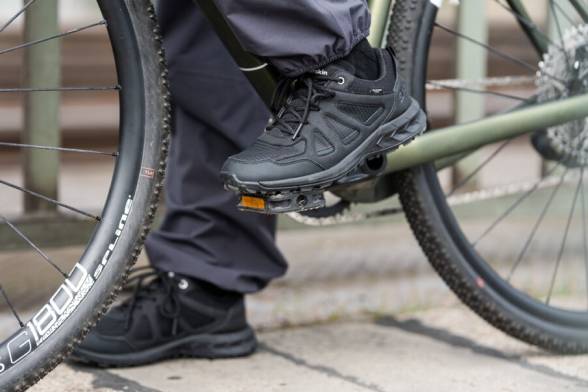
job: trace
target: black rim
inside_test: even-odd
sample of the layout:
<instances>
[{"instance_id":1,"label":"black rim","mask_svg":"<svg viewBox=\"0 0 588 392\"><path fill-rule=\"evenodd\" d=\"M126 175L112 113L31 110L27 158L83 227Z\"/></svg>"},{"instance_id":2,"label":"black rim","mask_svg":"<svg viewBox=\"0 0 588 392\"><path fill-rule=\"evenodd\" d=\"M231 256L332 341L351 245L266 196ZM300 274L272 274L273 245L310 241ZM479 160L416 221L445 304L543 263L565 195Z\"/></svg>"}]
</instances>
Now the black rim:
<instances>
[{"instance_id":1,"label":"black rim","mask_svg":"<svg viewBox=\"0 0 588 392\"><path fill-rule=\"evenodd\" d=\"M59 204L64 208L93 219L97 221L94 232L81 257L69 274L64 274L67 278L47 303L28 321L21 318L12 304L9 295L0 287L0 293L13 312L17 322L22 326L13 335L0 344L0 374L4 373L24 359L51 336L81 305L87 294L108 262L124 230L125 224L132 209L132 203L140 174L143 149L136 146L143 146L145 122L144 114L145 108L143 79L140 52L137 42L131 38L135 36L126 3L107 0L97 0L104 20L87 26L87 28L106 26L114 55L118 81L114 89L119 90L119 100L120 110L118 152L113 154L98 151L58 148L58 152L112 155L116 160L109 191L102 213L99 217L71 206ZM52 87L42 91L79 91L103 90L107 87L61 88ZM31 245L43 260L53 264L49 257L22 234L22 239ZM43 146L35 146L13 143L2 143L2 147L54 149ZM34 4L36 0L29 0L22 8L22 12ZM4 218L4 223L11 225L18 233L18 228ZM74 34L86 28L81 28L67 34ZM58 39L66 35L61 34L50 39ZM20 191L30 193L21 186ZM33 196L44 197L38 194ZM9 186L13 184L3 183Z\"/></svg>"},{"instance_id":2,"label":"black rim","mask_svg":"<svg viewBox=\"0 0 588 392\"><path fill-rule=\"evenodd\" d=\"M559 327L567 327L575 329L588 327L588 312L563 309L550 306L548 296L547 303L542 302L513 286L498 273L478 252L464 233L460 224L451 207L448 203L448 196L454 193L456 189L451 190L448 194L444 191L439 179L438 173L434 165L426 165L422 168L436 206L444 225L468 267L471 281L479 285L483 285L488 293L507 308L525 315ZM425 106L427 98L426 90L428 69L427 65L431 38L436 27L447 32L448 28L440 25L435 21L437 14L437 8L427 2L423 16L420 22L414 55L413 82L413 95ZM567 226L562 229L566 234L557 260L556 273L562 258L571 219L574 213L585 215L584 208L576 204L579 200L585 198L582 191L584 170L581 168L581 176L575 191L574 204L567 220ZM504 141L490 158L491 159L498 155L511 141ZM520 16L516 16L521 25L529 27L530 23L528 19ZM563 33L556 20L559 43L563 38ZM466 177L465 182L474 177L481 168L476 168L470 177ZM560 5L550 0L550 6L559 9ZM504 7L509 7L499 0L492 0ZM537 31L536 27L522 30L530 30ZM549 295L550 297L553 289L553 281ZM463 180L457 187L465 185ZM560 181L555 189L562 185ZM565 171L560 178L564 179Z\"/></svg>"}]
</instances>

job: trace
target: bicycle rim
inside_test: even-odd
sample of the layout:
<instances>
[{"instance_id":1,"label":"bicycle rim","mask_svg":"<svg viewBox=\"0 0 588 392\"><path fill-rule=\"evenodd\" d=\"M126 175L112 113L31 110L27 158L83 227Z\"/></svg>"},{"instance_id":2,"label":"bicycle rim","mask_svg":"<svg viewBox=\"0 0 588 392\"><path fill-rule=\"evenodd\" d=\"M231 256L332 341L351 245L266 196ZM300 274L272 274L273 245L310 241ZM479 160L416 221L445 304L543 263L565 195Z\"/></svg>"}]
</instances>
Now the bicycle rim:
<instances>
[{"instance_id":1,"label":"bicycle rim","mask_svg":"<svg viewBox=\"0 0 588 392\"><path fill-rule=\"evenodd\" d=\"M414 183L419 193L429 193L419 198L431 206L416 206L408 200L410 191L405 192L404 201L415 230L434 265L462 300L493 324L521 339L558 351L585 351L588 311L586 225L584 200L585 174L583 166L575 167L567 157L555 159L531 144L527 137L488 146L456 175L454 166L441 172L432 164L413 170ZM492 20L487 41L460 34L445 15L427 2L418 2L423 12L416 31L416 42L404 55L411 57L405 70L413 81L413 94L432 111L443 93L447 99L483 96L485 100L481 117L508 110L531 97L543 94L539 89L566 76L561 65L536 49L526 30L530 29L548 41L549 56L564 47L559 62L575 56L586 44L570 45L569 39L581 36L586 22L582 13L587 4L546 1L543 23L537 22L535 14L523 16L515 12L506 1L493 0L485 2ZM483 80L459 79L439 65L439 52L435 53L435 45L454 46L461 40L484 52L495 74L485 73ZM512 174L521 168L507 164L499 165L520 151L537 163L546 162L544 172L525 180ZM440 241L439 249L432 249L425 239L432 243L431 233ZM551 34L544 32L546 17L551 14ZM507 81L507 86L495 87L490 83L502 78ZM514 327L508 318L533 329ZM455 122L450 118L441 121L444 125ZM555 343L551 337L562 338L566 341ZM515 159L515 165L532 166ZM436 69L429 67L429 61L436 62ZM564 18L570 25L564 29Z\"/></svg>"},{"instance_id":2,"label":"bicycle rim","mask_svg":"<svg viewBox=\"0 0 588 392\"><path fill-rule=\"evenodd\" d=\"M15 332L1 337L0 354L0 384L3 389L22 389L34 382L59 363L104 309L102 304L112 300L111 293L120 282L123 273L137 256L147 228L155 212L167 146L165 131L169 130L163 62L152 10L148 1L121 2L108 0L97 0L94 21L49 37L41 37L14 47L14 51L23 50L36 45L35 41L73 39L79 33L94 30L110 43L114 67L111 71L113 78L109 85L75 86L48 86L18 89L21 94L42 94L49 90L66 95L112 92L118 96L118 134L115 139L116 149L112 150L36 145L28 145L18 142L4 142L1 147L23 151L41 149L50 153L88 155L111 160L108 185L97 212L59 201L59 211L95 222L87 241L65 265L52 259L51 252L39 246L11 220L3 216L2 220L22 242L29 246L42 263L60 277L53 292L42 305L27 310L21 306L8 290L2 290L2 296L15 321ZM2 184L11 189L40 199L45 203L54 205L57 201L29 189L25 186L6 182ZM33 0L18 8L8 20L14 23L38 4Z\"/></svg>"}]
</instances>

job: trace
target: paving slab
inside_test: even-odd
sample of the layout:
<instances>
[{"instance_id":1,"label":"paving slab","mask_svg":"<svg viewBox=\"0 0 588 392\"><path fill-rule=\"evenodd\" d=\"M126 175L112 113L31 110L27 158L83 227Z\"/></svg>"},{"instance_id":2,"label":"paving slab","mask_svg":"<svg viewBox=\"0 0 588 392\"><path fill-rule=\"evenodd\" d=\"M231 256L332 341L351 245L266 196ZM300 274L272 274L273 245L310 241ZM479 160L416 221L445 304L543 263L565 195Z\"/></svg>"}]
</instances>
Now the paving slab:
<instances>
[{"instance_id":1,"label":"paving slab","mask_svg":"<svg viewBox=\"0 0 588 392\"><path fill-rule=\"evenodd\" d=\"M260 333L260 351L251 358L219 361L175 360L144 367L109 370L63 365L31 390L35 392L57 391L70 392L101 391L170 392L174 391L241 392L275 391L286 392L310 392L339 391L343 392L448 391L454 392L467 391L582 391L588 389L588 356L555 356L510 338L492 328L462 305L455 304L426 311L381 316L350 322L325 324Z\"/></svg>"}]
</instances>

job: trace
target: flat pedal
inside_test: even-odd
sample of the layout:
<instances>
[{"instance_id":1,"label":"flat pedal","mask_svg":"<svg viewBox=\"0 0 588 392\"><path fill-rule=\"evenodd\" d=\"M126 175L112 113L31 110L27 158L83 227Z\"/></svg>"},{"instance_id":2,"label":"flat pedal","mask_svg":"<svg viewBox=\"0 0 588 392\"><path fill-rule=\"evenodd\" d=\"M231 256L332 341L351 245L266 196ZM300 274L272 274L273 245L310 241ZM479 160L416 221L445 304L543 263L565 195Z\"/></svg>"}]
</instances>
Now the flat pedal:
<instances>
[{"instance_id":1,"label":"flat pedal","mask_svg":"<svg viewBox=\"0 0 588 392\"><path fill-rule=\"evenodd\" d=\"M342 187L369 179L374 177L381 173L385 168L387 163L386 155L382 154L368 156L360 165L340 179L330 184L323 186L305 188L293 190L287 190L271 192L255 192L239 190L238 188L228 187L228 189L236 192L239 196L238 208L243 211L253 212L271 215L314 210L323 208L327 205L324 194L329 188Z\"/></svg>"},{"instance_id":2,"label":"flat pedal","mask_svg":"<svg viewBox=\"0 0 588 392\"><path fill-rule=\"evenodd\" d=\"M239 198L238 208L243 211L256 212L270 215L311 210L322 208L326 206L325 198L322 190L311 190L307 191L289 191L264 194L260 193L252 194L240 193Z\"/></svg>"}]
</instances>

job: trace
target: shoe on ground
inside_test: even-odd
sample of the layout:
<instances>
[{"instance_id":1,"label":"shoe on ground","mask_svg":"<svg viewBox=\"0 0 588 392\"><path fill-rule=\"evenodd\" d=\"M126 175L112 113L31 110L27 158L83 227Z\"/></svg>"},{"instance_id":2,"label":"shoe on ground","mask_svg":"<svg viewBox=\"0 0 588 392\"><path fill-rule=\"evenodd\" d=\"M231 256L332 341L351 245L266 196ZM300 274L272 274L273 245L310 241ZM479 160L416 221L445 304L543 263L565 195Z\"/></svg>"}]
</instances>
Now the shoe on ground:
<instances>
[{"instance_id":1,"label":"shoe on ground","mask_svg":"<svg viewBox=\"0 0 588 392\"><path fill-rule=\"evenodd\" d=\"M129 281L129 287L133 289L131 296L121 304L113 307L87 336L81 345L74 350L70 360L105 367L117 367L142 365L171 358L186 357L213 359L239 357L252 354L256 348L256 340L254 332L246 322L244 300L241 294L224 291L206 283L171 273L155 270L139 269Z\"/></svg>"}]
</instances>

